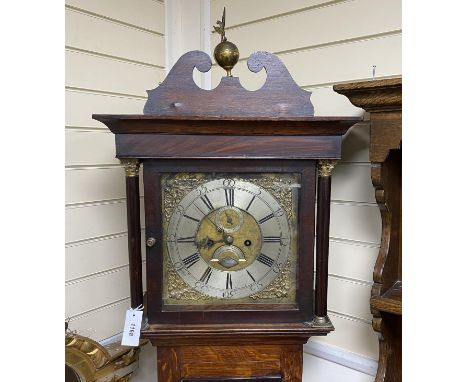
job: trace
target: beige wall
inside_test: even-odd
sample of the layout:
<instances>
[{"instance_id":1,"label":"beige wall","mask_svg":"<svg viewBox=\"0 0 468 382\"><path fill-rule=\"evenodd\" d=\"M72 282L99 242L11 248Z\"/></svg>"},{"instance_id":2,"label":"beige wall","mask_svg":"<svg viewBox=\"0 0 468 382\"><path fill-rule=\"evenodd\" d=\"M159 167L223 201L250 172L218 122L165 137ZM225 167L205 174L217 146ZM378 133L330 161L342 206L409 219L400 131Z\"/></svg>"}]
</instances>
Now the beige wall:
<instances>
[{"instance_id":1,"label":"beige wall","mask_svg":"<svg viewBox=\"0 0 468 382\"><path fill-rule=\"evenodd\" d=\"M240 51L240 62L233 72L247 88L255 89L260 87L266 75L251 74L246 67L246 58L255 51L264 50L276 53L285 64L298 84L311 92L316 115L363 115L362 110L354 107L345 98L333 92L332 84L370 79L372 75L372 66L376 64L376 78L385 78L401 75L401 3L397 0L346 0L342 1L304 0L256 0L212 0L211 5L211 26L221 17L223 6L227 9L227 38L236 43ZM345 138L343 158L334 173L333 179L330 236L329 315L337 330L328 336L313 340L373 359L378 359L378 340L371 327L371 316L369 308L373 266L378 252L381 231L379 210L375 202L374 193L370 178L370 166L368 153L369 131L366 122L354 127ZM224 73L219 67L214 67L212 76L215 87ZM219 42L219 35L212 35L212 47Z\"/></svg>"},{"instance_id":2,"label":"beige wall","mask_svg":"<svg viewBox=\"0 0 468 382\"><path fill-rule=\"evenodd\" d=\"M65 123L66 161L65 175L66 188L66 317L71 318L71 329L100 341L122 331L125 311L129 305L129 295L124 171L115 156L113 136L105 126L91 119L92 113L141 113L146 99L146 89L153 88L165 77L165 20L164 3L156 0L67 0L65 8L66 20L66 119Z\"/></svg>"}]
</instances>

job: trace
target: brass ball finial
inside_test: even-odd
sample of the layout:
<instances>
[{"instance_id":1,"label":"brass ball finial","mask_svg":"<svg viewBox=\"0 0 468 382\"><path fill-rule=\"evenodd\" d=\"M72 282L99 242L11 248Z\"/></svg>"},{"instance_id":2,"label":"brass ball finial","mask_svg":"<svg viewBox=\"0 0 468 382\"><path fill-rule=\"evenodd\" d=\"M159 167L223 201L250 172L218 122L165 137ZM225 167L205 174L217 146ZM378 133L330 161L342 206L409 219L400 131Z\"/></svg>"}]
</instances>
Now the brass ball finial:
<instances>
[{"instance_id":1,"label":"brass ball finial","mask_svg":"<svg viewBox=\"0 0 468 382\"><path fill-rule=\"evenodd\" d=\"M228 41L225 35L225 7L224 7L222 19L221 21L217 21L218 26L214 26L214 31L221 35L221 42L215 47L214 52L214 57L216 61L222 68L226 70L227 76L232 77L231 70L235 66L239 59L239 51L237 47L234 43Z\"/></svg>"}]
</instances>

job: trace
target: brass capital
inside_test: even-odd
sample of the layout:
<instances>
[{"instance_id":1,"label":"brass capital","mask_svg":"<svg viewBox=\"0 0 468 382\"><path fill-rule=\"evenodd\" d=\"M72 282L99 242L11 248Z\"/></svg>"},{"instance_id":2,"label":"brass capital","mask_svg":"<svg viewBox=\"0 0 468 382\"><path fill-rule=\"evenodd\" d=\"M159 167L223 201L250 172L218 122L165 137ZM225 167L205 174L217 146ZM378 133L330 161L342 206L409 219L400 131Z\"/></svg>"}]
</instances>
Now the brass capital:
<instances>
[{"instance_id":1,"label":"brass capital","mask_svg":"<svg viewBox=\"0 0 468 382\"><path fill-rule=\"evenodd\" d=\"M323 159L324 160L319 160L319 164L318 171L320 177L327 177L331 176L331 174L338 161L337 160L333 160Z\"/></svg>"},{"instance_id":2,"label":"brass capital","mask_svg":"<svg viewBox=\"0 0 468 382\"><path fill-rule=\"evenodd\" d=\"M135 177L139 175L139 170L140 162L138 159L128 158L123 158L125 159L120 159L121 162L124 166L125 172L127 177Z\"/></svg>"}]
</instances>

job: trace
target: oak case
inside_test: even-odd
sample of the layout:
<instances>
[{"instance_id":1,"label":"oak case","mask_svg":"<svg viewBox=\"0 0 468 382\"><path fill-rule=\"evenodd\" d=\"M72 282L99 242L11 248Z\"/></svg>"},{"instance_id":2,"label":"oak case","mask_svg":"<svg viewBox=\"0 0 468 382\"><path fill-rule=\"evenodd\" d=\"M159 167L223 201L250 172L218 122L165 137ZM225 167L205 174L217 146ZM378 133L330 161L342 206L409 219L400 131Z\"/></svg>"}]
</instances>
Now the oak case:
<instances>
[{"instance_id":1,"label":"oak case","mask_svg":"<svg viewBox=\"0 0 468 382\"><path fill-rule=\"evenodd\" d=\"M205 73L211 68L211 60L206 53L195 51L183 55L171 70L162 84L149 92L144 115L96 115L92 117L107 125L115 135L117 157L123 161L126 171L131 303L134 308L143 303L140 223L139 166L143 164L146 241L146 262L147 292L145 304L148 322L140 334L158 348L158 380L166 382L195 381L269 381L300 382L302 378L302 346L312 335L325 335L334 329L327 315L327 291L331 172L341 154L341 138L351 126L362 118L336 117L314 117L309 93L296 85L281 60L268 52L258 52L251 55L247 63L252 71L257 72L265 68L268 75L263 88L253 92L245 90L236 77L223 77L218 88L208 91L198 88L193 81L193 68ZM164 233L161 178L166 174L211 172L233 174L298 174L301 186L298 200L295 281L295 299L285 304L283 300L249 303L234 300L220 304L164 304ZM314 241L316 245L316 273L314 289Z\"/></svg>"}]
</instances>

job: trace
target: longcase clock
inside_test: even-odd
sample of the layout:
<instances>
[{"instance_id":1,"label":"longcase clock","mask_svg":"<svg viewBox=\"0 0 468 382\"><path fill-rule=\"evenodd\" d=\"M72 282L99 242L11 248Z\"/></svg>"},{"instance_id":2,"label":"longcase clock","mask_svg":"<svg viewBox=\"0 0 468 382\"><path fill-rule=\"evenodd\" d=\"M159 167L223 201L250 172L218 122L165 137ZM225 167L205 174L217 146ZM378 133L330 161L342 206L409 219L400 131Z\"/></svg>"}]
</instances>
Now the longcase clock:
<instances>
[{"instance_id":1,"label":"longcase clock","mask_svg":"<svg viewBox=\"0 0 468 382\"><path fill-rule=\"evenodd\" d=\"M334 329L327 312L328 234L329 229L331 172L341 154L342 135L361 118L314 117L309 93L297 86L280 60L274 55L264 52L253 53L246 63L252 72L267 70L267 80L258 91L245 91L237 77L225 76L214 90L201 90L193 81L193 69L206 73L213 65L208 55L198 50L182 55L160 86L150 91L143 115L93 115L115 134L116 152L126 170L131 292L131 304L133 308L143 303L141 252L139 169L143 164L147 289L145 305L147 323L140 334L158 347L157 364L159 381L302 381L302 346L312 336L325 335Z\"/></svg>"}]
</instances>

